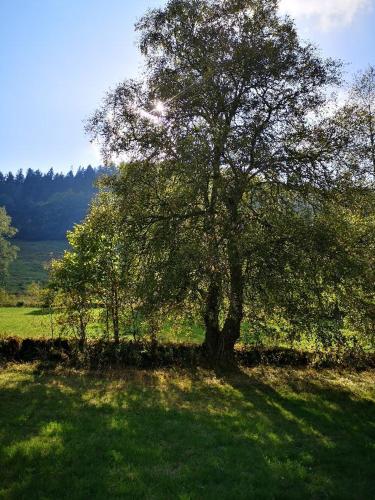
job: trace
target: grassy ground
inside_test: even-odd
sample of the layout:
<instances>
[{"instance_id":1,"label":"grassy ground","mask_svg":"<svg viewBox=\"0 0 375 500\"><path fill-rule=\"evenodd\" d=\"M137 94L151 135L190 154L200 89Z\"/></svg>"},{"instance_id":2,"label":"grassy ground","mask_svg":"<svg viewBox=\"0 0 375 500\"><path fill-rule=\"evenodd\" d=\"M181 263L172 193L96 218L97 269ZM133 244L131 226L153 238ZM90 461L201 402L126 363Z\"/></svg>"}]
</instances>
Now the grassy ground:
<instances>
[{"instance_id":1,"label":"grassy ground","mask_svg":"<svg viewBox=\"0 0 375 500\"><path fill-rule=\"evenodd\" d=\"M49 241L31 242L15 240L11 242L19 248L17 259L11 264L9 276L6 281L6 289L12 293L19 293L24 292L28 284L32 282L38 282L42 283L46 281L47 275L44 265L53 258L60 257L67 246L67 241Z\"/></svg>"},{"instance_id":2,"label":"grassy ground","mask_svg":"<svg viewBox=\"0 0 375 500\"><path fill-rule=\"evenodd\" d=\"M0 307L0 336L6 337L9 336L15 336L23 338L51 338L51 317L48 309L42 309L27 307ZM97 335L100 327L94 323L87 331L93 336ZM59 336L59 328L56 323L58 317L54 314L53 319L54 336ZM101 327L100 332L103 332Z\"/></svg>"},{"instance_id":3,"label":"grassy ground","mask_svg":"<svg viewBox=\"0 0 375 500\"><path fill-rule=\"evenodd\" d=\"M34 308L20 307L21 308L11 307L0 307L0 336L15 336L32 338L33 337L50 337L50 319L49 314Z\"/></svg>"},{"instance_id":4,"label":"grassy ground","mask_svg":"<svg viewBox=\"0 0 375 500\"><path fill-rule=\"evenodd\" d=\"M38 337L51 337L51 319L48 311L35 308L21 307L0 307L0 336L13 336L33 338ZM166 322L164 327L160 333L159 338L160 341L182 342L203 342L203 330L196 326L189 324L183 324L178 327L172 326L172 323ZM103 331L103 327L93 324L89 330L89 334L94 335ZM55 324L55 334L57 334L58 330Z\"/></svg>"},{"instance_id":5,"label":"grassy ground","mask_svg":"<svg viewBox=\"0 0 375 500\"><path fill-rule=\"evenodd\" d=\"M108 374L105 379L80 373L41 373L32 365L13 365L0 372L0 499L110 499L114 498L149 499L299 499L304 498L371 499L375 497L374 460L375 456L375 374L257 369L219 377L212 372L151 372L129 371L119 374Z\"/></svg>"}]
</instances>

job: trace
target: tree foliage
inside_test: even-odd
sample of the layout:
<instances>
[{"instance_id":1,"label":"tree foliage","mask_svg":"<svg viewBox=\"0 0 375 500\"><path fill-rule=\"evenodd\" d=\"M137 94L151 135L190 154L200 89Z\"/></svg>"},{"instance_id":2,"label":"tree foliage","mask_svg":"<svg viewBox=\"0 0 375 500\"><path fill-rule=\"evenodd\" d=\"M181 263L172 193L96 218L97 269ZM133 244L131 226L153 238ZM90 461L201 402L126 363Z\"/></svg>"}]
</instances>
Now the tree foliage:
<instances>
[{"instance_id":1,"label":"tree foliage","mask_svg":"<svg viewBox=\"0 0 375 500\"><path fill-rule=\"evenodd\" d=\"M10 243L9 239L15 235L16 231L11 225L11 218L7 214L4 208L0 206L0 284L2 284L8 270L8 266L16 256L17 250L15 246Z\"/></svg>"},{"instance_id":2,"label":"tree foliage","mask_svg":"<svg viewBox=\"0 0 375 500\"><path fill-rule=\"evenodd\" d=\"M366 70L357 74L351 87L349 93L349 97L347 101L337 114L336 119L342 136L346 138L347 146L345 160L350 162L352 167L352 172L355 172L366 179L375 179L375 67L369 66Z\"/></svg>"},{"instance_id":3,"label":"tree foliage","mask_svg":"<svg viewBox=\"0 0 375 500\"><path fill-rule=\"evenodd\" d=\"M328 113L329 92L340 80L340 63L321 58L315 47L300 41L292 20L278 16L276 0L170 0L165 8L151 11L139 22L140 48L146 62L146 73L141 81L125 81L107 96L103 106L93 116L87 126L94 139L100 139L106 160L125 154L127 161L106 185L115 201L117 251L106 259L108 263L118 255L127 263L128 281L122 275L119 282L125 291L129 282L133 303L149 314L171 308L193 309L200 314L206 330L205 346L212 357L219 358L230 354L239 338L244 318L255 325L259 317L272 314L285 319L293 330L319 332L333 326L342 327L352 308L361 312L359 322L366 323L373 298L370 278L365 277L371 268L370 251L373 247L374 211L372 191L361 159L354 163L347 134L342 134L343 113ZM99 261L90 260L91 274L102 268ZM112 241L111 225L105 235Z\"/></svg>"}]
</instances>

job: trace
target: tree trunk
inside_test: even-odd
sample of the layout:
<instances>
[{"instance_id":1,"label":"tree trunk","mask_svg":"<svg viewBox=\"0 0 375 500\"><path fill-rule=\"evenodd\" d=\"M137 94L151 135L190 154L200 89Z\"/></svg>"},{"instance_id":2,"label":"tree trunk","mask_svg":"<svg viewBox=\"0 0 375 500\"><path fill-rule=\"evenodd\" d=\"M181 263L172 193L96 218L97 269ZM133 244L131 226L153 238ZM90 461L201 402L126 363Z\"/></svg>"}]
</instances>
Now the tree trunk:
<instances>
[{"instance_id":1,"label":"tree trunk","mask_svg":"<svg viewBox=\"0 0 375 500\"><path fill-rule=\"evenodd\" d=\"M223 357L228 359L233 358L235 344L239 340L240 336L241 325L243 317L243 302L244 284L242 256L240 238L240 218L238 210L239 201L242 195L239 186L235 191L233 196L228 197L226 201L226 206L228 210L229 220L229 225L227 237L227 255L230 278L229 303L229 307L226 319L222 330L223 348Z\"/></svg>"},{"instance_id":2,"label":"tree trunk","mask_svg":"<svg viewBox=\"0 0 375 500\"><path fill-rule=\"evenodd\" d=\"M213 360L218 358L222 349L222 339L219 322L220 300L220 285L218 281L218 277L214 276L210 284L206 300L205 313L204 317L205 325L205 340L204 344L210 358Z\"/></svg>"},{"instance_id":3,"label":"tree trunk","mask_svg":"<svg viewBox=\"0 0 375 500\"><path fill-rule=\"evenodd\" d=\"M108 300L106 300L105 307L105 321L106 335L108 341L110 338L110 305L108 302Z\"/></svg>"},{"instance_id":4,"label":"tree trunk","mask_svg":"<svg viewBox=\"0 0 375 500\"><path fill-rule=\"evenodd\" d=\"M208 236L208 252L210 261L208 266L209 270L209 285L206 300L204 317L205 325L205 340L204 344L208 355L211 360L215 360L219 358L222 350L222 339L219 320L221 291L222 282L221 277L218 238L216 231L216 212L215 214L220 178L220 159L221 153L217 149L215 156L211 198L207 204L208 212L208 216L205 222L206 228L206 233Z\"/></svg>"},{"instance_id":5,"label":"tree trunk","mask_svg":"<svg viewBox=\"0 0 375 500\"><path fill-rule=\"evenodd\" d=\"M224 325L222 333L225 353L230 356L233 354L235 344L240 339L240 332L243 315L243 276L242 265L239 250L236 244L229 243L230 249L229 253L230 275L229 310Z\"/></svg>"},{"instance_id":6,"label":"tree trunk","mask_svg":"<svg viewBox=\"0 0 375 500\"><path fill-rule=\"evenodd\" d=\"M119 344L119 322L118 315L116 309L117 308L113 308L113 315L112 320L113 324L114 340L116 344Z\"/></svg>"},{"instance_id":7,"label":"tree trunk","mask_svg":"<svg viewBox=\"0 0 375 500\"><path fill-rule=\"evenodd\" d=\"M116 344L119 344L119 311L118 296L118 292L116 287L115 285L113 289L112 304L112 319L114 336L114 340Z\"/></svg>"},{"instance_id":8,"label":"tree trunk","mask_svg":"<svg viewBox=\"0 0 375 500\"><path fill-rule=\"evenodd\" d=\"M222 268L220 260L219 235L217 230L216 212L219 196L219 192L222 187L221 166L221 160L229 131L229 125L227 122L216 139L213 153L212 170L212 187L211 192L207 194L206 206L207 210L207 217L205 221L205 227L208 238L209 258L210 258L209 267L209 286L206 299L204 319L205 323L205 340L204 345L210 359L215 362L222 359L224 350L223 333L220 328L220 312L222 285Z\"/></svg>"},{"instance_id":9,"label":"tree trunk","mask_svg":"<svg viewBox=\"0 0 375 500\"><path fill-rule=\"evenodd\" d=\"M79 346L81 350L83 349L86 344L86 324L84 318L84 316L85 312L80 311L79 314L79 336L80 334L79 342Z\"/></svg>"},{"instance_id":10,"label":"tree trunk","mask_svg":"<svg viewBox=\"0 0 375 500\"><path fill-rule=\"evenodd\" d=\"M220 276L213 276L207 295L205 314L204 318L205 322L205 346L211 360L219 362L229 360L233 358L235 344L240 339L240 332L243 315L243 293L244 284L241 254L238 242L235 233L228 243L228 254L230 277L229 307L227 316L222 329L220 329L219 317L220 311L220 295L221 291Z\"/></svg>"}]
</instances>

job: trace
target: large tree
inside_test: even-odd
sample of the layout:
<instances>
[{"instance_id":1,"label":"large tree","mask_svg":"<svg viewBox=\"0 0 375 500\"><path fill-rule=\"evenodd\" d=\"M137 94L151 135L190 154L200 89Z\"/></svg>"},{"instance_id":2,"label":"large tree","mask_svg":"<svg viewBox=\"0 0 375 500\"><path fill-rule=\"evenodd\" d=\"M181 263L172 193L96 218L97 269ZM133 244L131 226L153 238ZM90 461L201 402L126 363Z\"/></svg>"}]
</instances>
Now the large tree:
<instances>
[{"instance_id":1,"label":"large tree","mask_svg":"<svg viewBox=\"0 0 375 500\"><path fill-rule=\"evenodd\" d=\"M335 161L335 155L343 143L331 119L324 117L329 91L339 81L340 65L330 60L323 60L313 46L301 42L291 19L278 16L277 0L170 0L165 8L150 11L138 24L141 50L147 64L143 79L125 81L107 96L104 104L89 121L88 128L94 139L101 140L105 158L125 157L127 164L112 185L122 205L123 223L128 235L138 238L144 262L144 285L139 285L145 302L157 308L164 304L195 300L201 308L206 330L205 346L214 358L230 354L239 338L246 300L250 306L253 295L249 294L258 271L254 245L257 235L265 231L271 242L278 223L281 228L292 214L309 218L314 205L340 181L345 165Z\"/></svg>"}]
</instances>

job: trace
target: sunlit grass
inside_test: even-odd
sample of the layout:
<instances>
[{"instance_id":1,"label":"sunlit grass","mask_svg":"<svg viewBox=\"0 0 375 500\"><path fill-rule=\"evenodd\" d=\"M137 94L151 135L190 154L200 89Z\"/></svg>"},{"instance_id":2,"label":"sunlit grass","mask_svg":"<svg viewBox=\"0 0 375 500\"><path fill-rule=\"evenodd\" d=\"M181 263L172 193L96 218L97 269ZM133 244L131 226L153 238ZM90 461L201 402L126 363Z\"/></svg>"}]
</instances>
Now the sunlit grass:
<instances>
[{"instance_id":1,"label":"sunlit grass","mask_svg":"<svg viewBox=\"0 0 375 500\"><path fill-rule=\"evenodd\" d=\"M48 313L44 313L35 308L21 307L0 307L0 336L6 336L33 337L46 337L50 336L50 318Z\"/></svg>"},{"instance_id":2,"label":"sunlit grass","mask_svg":"<svg viewBox=\"0 0 375 500\"><path fill-rule=\"evenodd\" d=\"M51 327L51 317L48 309L42 309L26 307L0 307L0 337L15 336L23 338L48 338L60 336L74 338L74 333L70 330L62 330L59 325L58 314L53 314L53 331ZM183 342L201 344L204 340L204 327L190 320L172 316L165 318L157 335L160 342L172 342L176 343ZM265 347L292 347L303 350L312 351L316 350L318 346L313 340L302 336L297 340L293 342L284 335L277 329L277 325L273 325L277 335L271 336L266 333L249 331L249 325L245 320L242 330L242 336L239 343L249 347L261 345ZM92 311L92 320L88 327L88 338L106 338L104 319L99 320L101 310L97 309ZM121 338L130 340L134 338L129 326L122 325ZM138 332L137 338L148 338L148 327L144 326L143 331ZM370 351L374 350L373 345L364 346ZM355 336L355 332L345 332L349 335Z\"/></svg>"},{"instance_id":3,"label":"sunlit grass","mask_svg":"<svg viewBox=\"0 0 375 500\"><path fill-rule=\"evenodd\" d=\"M106 378L66 372L41 374L33 365L14 365L0 371L0 498L161 498L201 499L271 498L374 498L375 422L375 374L258 369L226 375L205 371L191 373L183 371L130 371L105 374Z\"/></svg>"},{"instance_id":4,"label":"sunlit grass","mask_svg":"<svg viewBox=\"0 0 375 500\"><path fill-rule=\"evenodd\" d=\"M6 337L9 336L15 336L23 338L48 338L60 336L74 338L74 333L70 331L66 331L62 333L62 331L58 323L58 314L50 315L49 309L41 309L29 307L0 307L0 336ZM94 318L99 316L99 311L93 311L94 322L88 328L89 337L97 337L103 334L103 326L99 325Z\"/></svg>"},{"instance_id":5,"label":"sunlit grass","mask_svg":"<svg viewBox=\"0 0 375 500\"><path fill-rule=\"evenodd\" d=\"M0 307L0 336L15 336L23 338L49 338L52 336L51 323L51 318L48 309L41 309L25 307ZM202 342L204 337L203 328L187 322L182 322L179 324L174 324L170 321L166 321L161 330L159 337L159 341L180 342ZM98 310L92 312L93 317L93 321L88 328L89 337L102 337L105 333L104 325L98 322L100 311ZM60 328L58 324L58 314L53 314L53 334L57 337L60 333ZM62 336L74 336L73 332L64 332ZM125 337L132 339L132 335L129 331Z\"/></svg>"}]
</instances>

